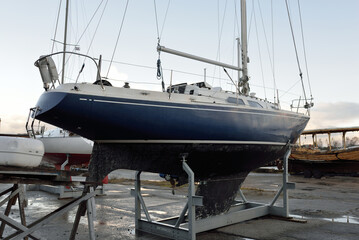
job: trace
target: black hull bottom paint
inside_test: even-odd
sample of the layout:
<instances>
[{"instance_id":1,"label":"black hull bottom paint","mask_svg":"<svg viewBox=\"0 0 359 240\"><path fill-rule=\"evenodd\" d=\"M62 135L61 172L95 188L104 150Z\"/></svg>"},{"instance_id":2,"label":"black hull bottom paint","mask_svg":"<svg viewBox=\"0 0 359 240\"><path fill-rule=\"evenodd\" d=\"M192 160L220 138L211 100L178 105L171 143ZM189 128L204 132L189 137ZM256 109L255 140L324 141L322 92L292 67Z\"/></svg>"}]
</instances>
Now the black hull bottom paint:
<instances>
[{"instance_id":1,"label":"black hull bottom paint","mask_svg":"<svg viewBox=\"0 0 359 240\"><path fill-rule=\"evenodd\" d=\"M182 167L182 155L187 154L186 161L195 174L196 181L205 180L212 177L225 176L245 172L249 172L283 156L287 148L286 146L274 145L250 145L234 144L230 145L224 144L130 144L108 143L94 143L90 166L95 168L90 170L94 172L95 180L100 180L113 170L120 169L126 169L159 173L163 173L187 177Z\"/></svg>"},{"instance_id":2,"label":"black hull bottom paint","mask_svg":"<svg viewBox=\"0 0 359 240\"><path fill-rule=\"evenodd\" d=\"M203 206L199 207L196 207L196 218L198 219L221 214L227 212L233 204L236 197L239 189L249 172L242 172L237 174L221 177L217 176L217 177L210 178L205 181L200 182L196 191L196 195L203 196Z\"/></svg>"},{"instance_id":3,"label":"black hull bottom paint","mask_svg":"<svg viewBox=\"0 0 359 240\"><path fill-rule=\"evenodd\" d=\"M91 161L89 166L90 180L100 181L111 172L117 169L127 169L150 172L171 174L179 177L180 181L185 182L188 176L182 168L182 157L185 153L187 163L194 172L196 181L200 181L196 194L203 197L204 207L197 207L196 214L197 218L202 218L222 213L227 211L233 203L240 186L249 172L275 159L282 157L287 149L287 146L269 145L239 145L235 144L231 145L213 144L141 144L95 143L92 154Z\"/></svg>"}]
</instances>

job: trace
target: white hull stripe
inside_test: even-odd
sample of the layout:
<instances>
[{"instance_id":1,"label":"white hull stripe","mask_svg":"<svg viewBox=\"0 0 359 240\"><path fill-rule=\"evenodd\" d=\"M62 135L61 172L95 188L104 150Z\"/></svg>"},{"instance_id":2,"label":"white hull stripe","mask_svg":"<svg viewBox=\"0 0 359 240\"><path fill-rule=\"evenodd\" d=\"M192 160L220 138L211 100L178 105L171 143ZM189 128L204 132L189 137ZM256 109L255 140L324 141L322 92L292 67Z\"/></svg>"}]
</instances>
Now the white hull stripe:
<instances>
[{"instance_id":1,"label":"white hull stripe","mask_svg":"<svg viewBox=\"0 0 359 240\"><path fill-rule=\"evenodd\" d=\"M115 104L133 105L142 106L147 106L163 108L168 108L185 109L189 110L208 111L222 112L239 113L244 113L258 115L262 115L277 116L280 114L273 114L269 112L268 113L262 111L260 112L242 111L245 109L236 111L231 110L215 109L203 108L183 107L176 106L160 105L152 104L134 103L118 101L102 100L97 99L93 99L94 102L110 103ZM289 115L285 115L289 118L302 118L306 116L297 116ZM79 98L79 100L84 101L88 100L84 98Z\"/></svg>"},{"instance_id":2,"label":"white hull stripe","mask_svg":"<svg viewBox=\"0 0 359 240\"><path fill-rule=\"evenodd\" d=\"M228 141L208 140L95 140L95 142L102 143L135 143L139 144L140 143L146 143L151 144L149 143L164 144L226 144L237 145L235 144L244 145L269 145L284 146L287 144L285 143L275 142L255 141Z\"/></svg>"}]
</instances>

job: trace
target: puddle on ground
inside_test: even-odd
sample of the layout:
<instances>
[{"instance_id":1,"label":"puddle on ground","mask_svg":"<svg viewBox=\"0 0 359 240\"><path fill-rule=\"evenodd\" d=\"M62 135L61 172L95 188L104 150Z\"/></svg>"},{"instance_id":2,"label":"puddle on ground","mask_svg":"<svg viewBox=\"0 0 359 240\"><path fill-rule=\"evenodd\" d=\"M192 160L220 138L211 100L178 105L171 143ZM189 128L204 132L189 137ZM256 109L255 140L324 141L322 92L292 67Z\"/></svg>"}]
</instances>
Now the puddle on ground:
<instances>
[{"instance_id":1,"label":"puddle on ground","mask_svg":"<svg viewBox=\"0 0 359 240\"><path fill-rule=\"evenodd\" d=\"M308 187L304 187L306 188L302 188L299 190L308 191L313 191L317 189L318 188Z\"/></svg>"},{"instance_id":2,"label":"puddle on ground","mask_svg":"<svg viewBox=\"0 0 359 240\"><path fill-rule=\"evenodd\" d=\"M124 191L114 190L106 190L106 193L124 193Z\"/></svg>"},{"instance_id":3,"label":"puddle on ground","mask_svg":"<svg viewBox=\"0 0 359 240\"><path fill-rule=\"evenodd\" d=\"M331 222L344 223L359 224L359 218L357 217L349 216L345 216L334 218L326 218L310 217L306 217L299 215L290 215L290 217L302 219L315 219L329 221Z\"/></svg>"}]
</instances>

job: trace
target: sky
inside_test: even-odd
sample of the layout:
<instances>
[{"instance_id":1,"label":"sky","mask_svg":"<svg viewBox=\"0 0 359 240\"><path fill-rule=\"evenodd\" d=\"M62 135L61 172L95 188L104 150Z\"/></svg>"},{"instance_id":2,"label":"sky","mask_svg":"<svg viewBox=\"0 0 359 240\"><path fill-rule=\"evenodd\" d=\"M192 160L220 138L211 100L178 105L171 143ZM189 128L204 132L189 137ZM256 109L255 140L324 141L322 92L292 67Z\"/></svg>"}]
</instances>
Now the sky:
<instances>
[{"instance_id":1,"label":"sky","mask_svg":"<svg viewBox=\"0 0 359 240\"><path fill-rule=\"evenodd\" d=\"M124 17L127 0L75 0L71 1L68 37L68 43L80 45L79 52L97 58L101 55L103 59L102 76L107 76L114 86L122 86L125 81L130 82L131 88L143 88L161 91L160 82L156 78L156 63L159 56L156 47L160 35L160 44L170 48L237 66L237 52L235 39L239 36L238 18L239 14L239 2L234 0L156 0L130 0ZM355 0L336 1L332 0L299 0L303 27L303 39L301 33L301 27L297 0L288 0L300 65L303 73L306 93L310 97L308 81L309 77L314 106L311 110L311 119L306 129L359 126L359 75L357 71L359 64L359 1ZM0 133L24 133L29 109L35 105L43 90L39 72L34 63L40 55L51 53L54 39L63 42L64 0L62 4L57 33L54 37L57 16L60 1L36 0L37 1L18 0L16 1L1 1L0 16ZM302 93L297 62L286 9L285 1L273 0L273 9L269 0L248 0L249 56L249 70L251 89L259 97L274 101L274 85L277 86L282 107L288 109L292 99L298 98ZM217 67L171 55L160 53L166 87L170 84L171 68L173 72L172 83L203 81L206 68L206 81L213 86L219 86L227 90L235 90L227 76ZM72 57L65 72L67 82L75 81L83 61L77 57ZM94 82L96 76L90 61L86 61L85 71L79 76L79 82ZM54 46L54 51L62 51L62 45L57 42ZM60 72L61 64L59 57L53 57ZM109 70L109 60L113 57L114 62ZM236 79L236 73L229 71L232 78ZM97 8L99 9L90 22ZM273 14L273 28L271 11ZM118 43L115 49L117 37Z\"/></svg>"}]
</instances>

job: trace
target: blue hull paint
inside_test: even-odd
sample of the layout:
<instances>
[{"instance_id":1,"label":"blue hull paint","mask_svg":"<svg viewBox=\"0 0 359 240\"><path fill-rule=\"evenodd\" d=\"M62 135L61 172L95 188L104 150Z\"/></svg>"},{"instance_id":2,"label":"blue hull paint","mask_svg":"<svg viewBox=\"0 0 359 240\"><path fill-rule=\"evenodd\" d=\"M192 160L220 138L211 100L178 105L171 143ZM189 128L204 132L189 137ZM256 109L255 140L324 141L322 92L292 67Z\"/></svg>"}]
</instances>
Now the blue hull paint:
<instances>
[{"instance_id":1,"label":"blue hull paint","mask_svg":"<svg viewBox=\"0 0 359 240\"><path fill-rule=\"evenodd\" d=\"M36 118L45 122L67 129L92 140L166 140L173 141L177 140L226 141L271 142L280 143L295 142L305 127L309 119L308 117L280 111L267 111L260 109L231 108L220 106L208 106L189 104L182 104L104 97L86 95L57 92L45 92L38 101L38 106L41 110Z\"/></svg>"},{"instance_id":2,"label":"blue hull paint","mask_svg":"<svg viewBox=\"0 0 359 240\"><path fill-rule=\"evenodd\" d=\"M224 176L229 174L246 173L267 163L282 157L288 148L287 143L294 143L300 135L309 120L306 116L283 111L269 111L252 108L242 108L194 104L172 103L104 97L58 92L45 92L39 100L37 105L41 110L35 118L68 130L95 141L94 149L92 154L91 165L96 169L103 168L100 175L94 178L103 179L103 175L120 168L136 170L184 175L181 165L181 154L188 153L188 163L199 179L206 179L211 176Z\"/></svg>"}]
</instances>

